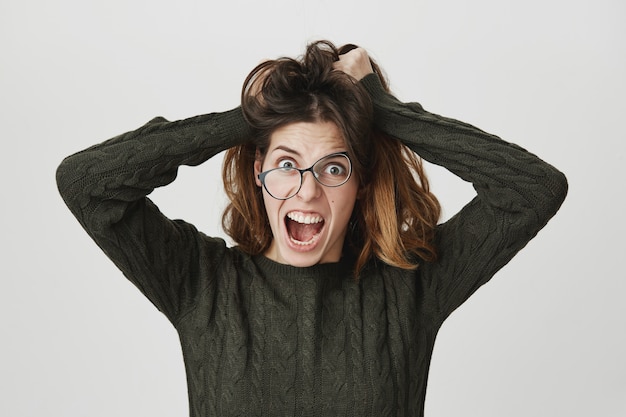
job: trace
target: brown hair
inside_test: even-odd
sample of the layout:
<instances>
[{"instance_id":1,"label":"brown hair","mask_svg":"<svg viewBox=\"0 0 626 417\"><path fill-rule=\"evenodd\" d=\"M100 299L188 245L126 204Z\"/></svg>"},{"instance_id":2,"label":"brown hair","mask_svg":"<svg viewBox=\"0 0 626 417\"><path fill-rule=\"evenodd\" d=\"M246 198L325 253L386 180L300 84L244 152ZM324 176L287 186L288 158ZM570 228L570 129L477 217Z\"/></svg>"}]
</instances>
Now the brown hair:
<instances>
[{"instance_id":1,"label":"brown hair","mask_svg":"<svg viewBox=\"0 0 626 417\"><path fill-rule=\"evenodd\" d=\"M357 175L360 186L359 197L355 205L344 247L356 255L355 278L373 256L390 265L406 269L417 268L419 258L428 261L436 260L436 252L433 242L434 231L440 214L439 202L431 192L419 157L399 141L375 129L373 125L373 107L369 94L361 84L343 72L333 70L333 63L356 46L346 45L338 49L329 41L318 41L309 45L301 59L282 58L261 63L248 76L244 83L241 100L243 113L254 132L250 141L226 151L223 168L223 182L230 203L225 210L222 220L224 230L245 252L255 255L266 251L273 238L265 210L261 188L256 186L253 167L255 159L265 155L271 135L278 127L297 122L333 122L342 133L353 167L353 175ZM377 64L372 60L372 65L387 90L388 86Z\"/></svg>"}]
</instances>

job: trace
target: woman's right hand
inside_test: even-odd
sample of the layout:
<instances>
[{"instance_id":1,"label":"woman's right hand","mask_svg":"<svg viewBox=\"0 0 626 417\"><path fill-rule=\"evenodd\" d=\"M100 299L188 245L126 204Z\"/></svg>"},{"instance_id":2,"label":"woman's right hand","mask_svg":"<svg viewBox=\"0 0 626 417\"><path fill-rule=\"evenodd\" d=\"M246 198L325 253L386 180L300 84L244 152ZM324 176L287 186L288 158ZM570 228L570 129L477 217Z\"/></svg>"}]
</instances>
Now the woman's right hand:
<instances>
[{"instance_id":1,"label":"woman's right hand","mask_svg":"<svg viewBox=\"0 0 626 417\"><path fill-rule=\"evenodd\" d=\"M334 68L347 74L359 81L369 74L374 72L367 51L364 49L359 47L351 50L344 54L339 56L339 60L332 64Z\"/></svg>"}]
</instances>

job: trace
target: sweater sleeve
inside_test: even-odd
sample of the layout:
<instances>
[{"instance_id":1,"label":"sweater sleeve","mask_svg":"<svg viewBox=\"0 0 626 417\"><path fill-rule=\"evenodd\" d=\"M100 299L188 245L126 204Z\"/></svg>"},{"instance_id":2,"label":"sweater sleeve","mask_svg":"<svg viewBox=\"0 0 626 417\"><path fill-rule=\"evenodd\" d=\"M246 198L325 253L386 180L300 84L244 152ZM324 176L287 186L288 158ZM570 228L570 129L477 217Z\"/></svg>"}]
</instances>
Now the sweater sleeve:
<instances>
[{"instance_id":1,"label":"sweater sleeve","mask_svg":"<svg viewBox=\"0 0 626 417\"><path fill-rule=\"evenodd\" d=\"M86 231L123 273L130 280L173 322L193 301L196 294L212 284L200 281L211 277L210 270L225 249L225 243L220 239L209 239L200 234L191 224L166 218L146 196L156 188L174 181L179 165L199 165L221 151L247 140L250 132L239 107L228 112L207 114L173 122L157 117L140 128L91 147L66 158L57 169L57 184L64 201Z\"/></svg>"},{"instance_id":2,"label":"sweater sleeve","mask_svg":"<svg viewBox=\"0 0 626 417\"><path fill-rule=\"evenodd\" d=\"M383 89L378 76L371 74L362 80L364 87L369 91L373 101L376 127L401 141L425 160L444 167L464 180L472 183L477 193L476 197L447 222L438 226L436 237L438 262L422 265L419 270L423 286L434 296L441 322L488 280L528 243L558 210L565 198L568 186L565 176L552 166L518 146L504 141L471 125L427 112L417 103L402 103Z\"/></svg>"}]
</instances>

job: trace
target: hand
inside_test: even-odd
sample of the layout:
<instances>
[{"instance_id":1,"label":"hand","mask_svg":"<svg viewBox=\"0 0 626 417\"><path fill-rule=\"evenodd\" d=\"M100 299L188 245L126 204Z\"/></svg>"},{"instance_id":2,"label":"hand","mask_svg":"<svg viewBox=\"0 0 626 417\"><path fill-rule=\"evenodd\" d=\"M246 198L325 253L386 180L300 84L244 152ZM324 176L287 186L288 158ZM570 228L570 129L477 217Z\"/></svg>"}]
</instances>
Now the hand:
<instances>
[{"instance_id":1,"label":"hand","mask_svg":"<svg viewBox=\"0 0 626 417\"><path fill-rule=\"evenodd\" d=\"M374 72L368 55L366 50L362 48L355 48L344 54L339 56L339 61L337 61L332 65L335 69L343 72L353 77L358 81L360 80L369 74Z\"/></svg>"}]
</instances>

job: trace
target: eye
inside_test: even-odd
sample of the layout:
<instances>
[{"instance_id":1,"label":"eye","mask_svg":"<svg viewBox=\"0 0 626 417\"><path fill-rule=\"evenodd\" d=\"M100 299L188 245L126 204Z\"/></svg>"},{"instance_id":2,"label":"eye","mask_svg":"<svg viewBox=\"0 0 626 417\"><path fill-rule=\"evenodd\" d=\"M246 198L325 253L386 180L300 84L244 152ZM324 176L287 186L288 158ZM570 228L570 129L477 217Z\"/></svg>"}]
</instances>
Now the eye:
<instances>
[{"instance_id":1,"label":"eye","mask_svg":"<svg viewBox=\"0 0 626 417\"><path fill-rule=\"evenodd\" d=\"M280 168L287 168L285 169L295 168L295 164L293 160L289 159L283 159L279 161L277 167Z\"/></svg>"},{"instance_id":2,"label":"eye","mask_svg":"<svg viewBox=\"0 0 626 417\"><path fill-rule=\"evenodd\" d=\"M324 168L324 174L326 174L332 176L344 176L347 171L347 170L343 165L336 163L328 163Z\"/></svg>"}]
</instances>

